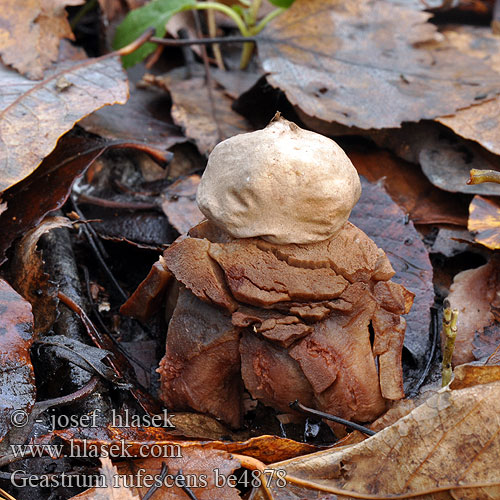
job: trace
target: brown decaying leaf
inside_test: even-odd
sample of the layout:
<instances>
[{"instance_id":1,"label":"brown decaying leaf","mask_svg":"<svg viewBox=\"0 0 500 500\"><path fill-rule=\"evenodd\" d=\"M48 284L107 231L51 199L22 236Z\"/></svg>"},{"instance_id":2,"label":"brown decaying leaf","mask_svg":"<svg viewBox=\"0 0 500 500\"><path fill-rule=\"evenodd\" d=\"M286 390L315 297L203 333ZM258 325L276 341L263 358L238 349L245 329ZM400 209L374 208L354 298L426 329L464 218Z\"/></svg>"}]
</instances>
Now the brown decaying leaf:
<instances>
[{"instance_id":1,"label":"brown decaying leaf","mask_svg":"<svg viewBox=\"0 0 500 500\"><path fill-rule=\"evenodd\" d=\"M474 269L465 270L455 276L448 298L451 308L457 308L459 312L458 321L458 327L452 361L454 366L475 360L475 354L482 356L490 355L500 342L500 271L499 260L498 256L493 256L487 264ZM446 341L442 333L442 342ZM474 351L475 347L478 351Z\"/></svg>"},{"instance_id":2,"label":"brown decaying leaf","mask_svg":"<svg viewBox=\"0 0 500 500\"><path fill-rule=\"evenodd\" d=\"M486 183L474 185L467 185L470 169L487 170L500 170L500 162L499 158L473 142L460 138L439 124L429 121L403 124L399 129L367 130L327 122L313 117L309 117L296 106L295 109L308 128L327 136L360 135L368 137L380 147L389 149L408 162L420 164L423 172L428 178L431 183L442 190L467 194L500 195L500 185L492 183Z\"/></svg>"},{"instance_id":3,"label":"brown decaying leaf","mask_svg":"<svg viewBox=\"0 0 500 500\"><path fill-rule=\"evenodd\" d=\"M452 116L438 118L437 121L449 127L456 133L464 138L476 141L492 153L500 154L500 98L496 97L483 103L460 110ZM500 38L492 33L491 28L463 25L443 32L452 45L462 52L481 59L500 75Z\"/></svg>"},{"instance_id":4,"label":"brown decaying leaf","mask_svg":"<svg viewBox=\"0 0 500 500\"><path fill-rule=\"evenodd\" d=\"M107 19L109 21L113 20L118 14L123 14L124 10L123 6L120 0L98 0L100 8Z\"/></svg>"},{"instance_id":5,"label":"brown decaying leaf","mask_svg":"<svg viewBox=\"0 0 500 500\"><path fill-rule=\"evenodd\" d=\"M152 146L167 149L178 143L185 142L185 138L173 123L169 113L169 106L168 97L156 90L144 88L135 88L131 91L130 98L124 106L112 106L101 109L84 118L79 124L87 131L109 139L116 139L142 141Z\"/></svg>"},{"instance_id":6,"label":"brown decaying leaf","mask_svg":"<svg viewBox=\"0 0 500 500\"><path fill-rule=\"evenodd\" d=\"M101 463L99 483L99 487L98 487L71 498L82 498L90 500L138 500L142 497L137 496L132 493L132 490L125 486L119 475L117 468L114 466L109 458L105 457L100 459Z\"/></svg>"},{"instance_id":7,"label":"brown decaying leaf","mask_svg":"<svg viewBox=\"0 0 500 500\"><path fill-rule=\"evenodd\" d=\"M67 20L66 6L72 6L84 4L84 0L32 0L20 2L16 0L3 0L0 15L0 23L2 27L0 39L0 54L4 63L12 66L20 72L32 79L42 79L45 70L58 58L60 39L67 38L74 40L74 36Z\"/></svg>"},{"instance_id":8,"label":"brown decaying leaf","mask_svg":"<svg viewBox=\"0 0 500 500\"><path fill-rule=\"evenodd\" d=\"M35 402L36 388L34 382L34 374L29 355L29 350L33 340L32 330L33 324L33 317L30 304L25 300L4 280L0 278L0 427L0 442L12 426L11 415L12 410L23 410L29 412Z\"/></svg>"},{"instance_id":9,"label":"brown decaying leaf","mask_svg":"<svg viewBox=\"0 0 500 500\"><path fill-rule=\"evenodd\" d=\"M432 281L433 272L428 253L419 234L415 229L412 222L405 224L405 214L391 199L382 187L375 184L371 184L362 177L362 196L352 212L349 220L365 232L380 247L385 251L396 273L392 280L401 284L415 294L415 300L410 313L405 316L407 324L405 339L405 345L418 359L423 360L427 353L427 345L430 320L430 308L434 300L434 293Z\"/></svg>"},{"instance_id":10,"label":"brown decaying leaf","mask_svg":"<svg viewBox=\"0 0 500 500\"><path fill-rule=\"evenodd\" d=\"M164 200L162 203L162 208L170 223L180 234L185 234L193 227L203 220L205 217L198 208L196 201L196 194L200 179L200 175L193 175L178 180L168 187L166 191Z\"/></svg>"},{"instance_id":11,"label":"brown decaying leaf","mask_svg":"<svg viewBox=\"0 0 500 500\"><path fill-rule=\"evenodd\" d=\"M57 316L57 287L49 281L49 276L44 272L41 254L36 249L39 238L45 233L56 228L72 226L71 221L63 217L48 217L38 226L25 234L16 246L11 266L13 278L12 285L32 306L34 318L34 333L38 336L51 328Z\"/></svg>"},{"instance_id":12,"label":"brown decaying leaf","mask_svg":"<svg viewBox=\"0 0 500 500\"><path fill-rule=\"evenodd\" d=\"M348 150L348 155L360 174L364 176L371 182L375 182L381 179L386 190L393 200L397 202L399 206L405 209L414 223L419 224L435 224L442 223L463 226L467 226L467 211L466 204L457 197L442 191L433 186L425 176L419 167L406 162L385 151L361 152Z\"/></svg>"},{"instance_id":13,"label":"brown decaying leaf","mask_svg":"<svg viewBox=\"0 0 500 500\"><path fill-rule=\"evenodd\" d=\"M194 140L201 154L209 154L216 145L220 141L240 133L249 132L252 128L245 118L231 109L232 101L220 88L213 87L211 92L213 97L215 110L215 120L212 111L211 102L207 84L201 66L197 66L192 72L193 76L187 80L185 68L175 69L161 77L145 76L145 81L156 85L169 91L173 102L171 112L175 123L183 128L186 136Z\"/></svg>"},{"instance_id":14,"label":"brown decaying leaf","mask_svg":"<svg viewBox=\"0 0 500 500\"><path fill-rule=\"evenodd\" d=\"M271 85L281 88L293 104L298 106L308 115L364 129L398 127L404 121L417 121L449 114L500 92L500 81L498 75L482 61L461 53L445 41L436 46L421 46L437 39L437 28L427 22L431 14L401 7L384 1L371 2L367 0L346 3L341 0L297 0L290 8L266 27L259 37L259 55Z\"/></svg>"},{"instance_id":15,"label":"brown decaying leaf","mask_svg":"<svg viewBox=\"0 0 500 500\"><path fill-rule=\"evenodd\" d=\"M108 55L98 58L85 60L68 67L58 66L56 73L40 82L32 82L29 90L27 81L22 88L24 94L19 94L18 85L18 78L12 79L7 68L2 68L0 72L0 93L5 95L12 91L16 96L15 100L3 99L4 106L0 112L0 169L3 174L0 180L0 191L3 191L26 177L36 169L42 161L54 148L58 139L83 117L106 105L118 103L125 103L128 97L128 83L118 55ZM14 85L3 86L4 77ZM59 85L64 79L65 83L63 90Z\"/></svg>"},{"instance_id":16,"label":"brown decaying leaf","mask_svg":"<svg viewBox=\"0 0 500 500\"><path fill-rule=\"evenodd\" d=\"M5 261L5 253L15 239L37 225L44 218L46 214L61 207L66 201L74 181L88 166L106 150L108 143L97 138L84 138L67 136L60 140L56 148L31 175L11 188L2 195L7 203L7 209L0 217L0 224L2 228L2 237L0 241L0 264Z\"/></svg>"},{"instance_id":17,"label":"brown decaying leaf","mask_svg":"<svg viewBox=\"0 0 500 500\"><path fill-rule=\"evenodd\" d=\"M450 385L450 389L455 390L474 386L480 384L486 384L500 380L500 366L489 366L487 365L481 366L469 364L463 364L455 368L453 373L454 377Z\"/></svg>"},{"instance_id":18,"label":"brown decaying leaf","mask_svg":"<svg viewBox=\"0 0 500 500\"><path fill-rule=\"evenodd\" d=\"M468 230L475 233L475 241L493 250L500 250L500 207L495 201L478 196L475 196L472 201L469 207L469 213Z\"/></svg>"},{"instance_id":19,"label":"brown decaying leaf","mask_svg":"<svg viewBox=\"0 0 500 500\"><path fill-rule=\"evenodd\" d=\"M276 481L271 488L274 500L331 498L325 493L335 494L338 498L385 499L389 498L448 499L491 499L500 497L500 470L497 465L500 452L500 433L498 427L498 415L500 411L500 383L497 370L492 383L477 385L457 390L443 389L396 423L358 444L338 450L329 450L272 465L276 471L286 471L288 483L285 488L276 487ZM260 500L266 498L263 493L252 495L252 500Z\"/></svg>"},{"instance_id":20,"label":"brown decaying leaf","mask_svg":"<svg viewBox=\"0 0 500 500\"><path fill-rule=\"evenodd\" d=\"M72 428L57 430L50 434L36 438L35 443L40 444L48 444L62 438L68 448L79 449L83 451L90 446L99 450L125 441L128 447L127 451L132 457L143 458L154 456L159 447L166 449L171 445L179 445L183 451L189 449L212 450L218 450L245 455L266 463L285 460L317 451L317 447L277 436L265 435L232 442L225 440L232 433L219 424L220 429L215 432L209 432L215 440L186 440L184 436L200 427L197 422L198 414L182 414L168 415L176 428L167 429L155 427L93 428ZM207 416L202 416L204 420L211 420L216 421ZM241 438L241 435L235 434L234 439ZM190 429L188 423L193 423L194 427ZM205 437L198 433L198 439ZM202 429L201 434L205 434L206 430ZM207 421L202 424L207 427Z\"/></svg>"},{"instance_id":21,"label":"brown decaying leaf","mask_svg":"<svg viewBox=\"0 0 500 500\"><path fill-rule=\"evenodd\" d=\"M500 170L500 158L494 155L472 142L461 139L437 124L430 122L422 122L415 124L406 124L399 129L369 132L372 139L381 147L386 147L392 150L399 156L411 162L420 164L423 172L434 185L442 190L467 194L500 195L500 185L492 183L486 183L475 185L467 185L470 169L489 170Z\"/></svg>"},{"instance_id":22,"label":"brown decaying leaf","mask_svg":"<svg viewBox=\"0 0 500 500\"><path fill-rule=\"evenodd\" d=\"M198 500L236 500L241 498L236 489L227 485L219 487L215 484L216 477L228 476L241 466L239 461L227 452L216 450L193 449L183 450L182 457L163 456L159 458L147 458L116 464L118 476L114 473L114 480L120 484L119 476L123 476L123 484L132 485L130 492L142 499L154 483L155 478L160 478L163 462L169 469L163 486L155 495L155 499L162 500L176 500L189 497L175 483L175 475L182 471L186 484ZM120 499L128 497L99 497L99 488L92 488L72 498L78 499L97 500ZM152 476L146 480L145 475Z\"/></svg>"}]
</instances>

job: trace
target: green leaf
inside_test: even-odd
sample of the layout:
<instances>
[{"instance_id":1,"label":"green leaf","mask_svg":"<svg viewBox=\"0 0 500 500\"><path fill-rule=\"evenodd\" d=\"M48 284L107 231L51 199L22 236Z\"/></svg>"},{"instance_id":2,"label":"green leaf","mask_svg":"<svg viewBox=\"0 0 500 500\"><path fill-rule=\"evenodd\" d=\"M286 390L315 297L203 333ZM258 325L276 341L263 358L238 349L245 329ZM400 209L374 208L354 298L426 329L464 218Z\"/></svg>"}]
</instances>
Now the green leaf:
<instances>
[{"instance_id":1,"label":"green leaf","mask_svg":"<svg viewBox=\"0 0 500 500\"><path fill-rule=\"evenodd\" d=\"M154 0L149 3L141 7L130 12L118 27L113 42L113 48L118 49L127 45L139 37L147 28L152 27L156 28L156 36L163 37L166 31L165 25L172 16L180 11L189 9L196 4L196 0ZM155 50L156 44L150 43L146 43L133 53L122 58L125 67L129 67L134 65L141 61Z\"/></svg>"},{"instance_id":2,"label":"green leaf","mask_svg":"<svg viewBox=\"0 0 500 500\"><path fill-rule=\"evenodd\" d=\"M270 3L278 7L284 8L288 8L289 7L293 4L295 0L269 0Z\"/></svg>"}]
</instances>

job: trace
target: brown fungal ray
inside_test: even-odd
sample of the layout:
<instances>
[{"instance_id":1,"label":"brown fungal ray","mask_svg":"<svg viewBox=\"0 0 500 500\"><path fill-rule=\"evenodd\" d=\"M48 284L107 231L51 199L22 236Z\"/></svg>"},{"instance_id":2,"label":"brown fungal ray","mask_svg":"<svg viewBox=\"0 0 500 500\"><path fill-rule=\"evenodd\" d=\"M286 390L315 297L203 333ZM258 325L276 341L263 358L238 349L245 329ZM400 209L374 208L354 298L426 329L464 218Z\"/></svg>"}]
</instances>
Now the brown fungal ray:
<instances>
[{"instance_id":1,"label":"brown fungal ray","mask_svg":"<svg viewBox=\"0 0 500 500\"><path fill-rule=\"evenodd\" d=\"M183 287L179 293L179 299L168 329L167 338L166 353L160 364L159 371L161 378L161 398L169 408L178 410L191 409L217 417L237 428L241 422L241 400L242 388L240 372L239 338L240 330L232 325L230 317L225 316L221 311L204 303Z\"/></svg>"},{"instance_id":2,"label":"brown fungal ray","mask_svg":"<svg viewBox=\"0 0 500 500\"><path fill-rule=\"evenodd\" d=\"M203 238L207 239L211 242L216 243L227 243L233 241L235 238L221 228L210 221L204 220L189 230L188 235L193 238Z\"/></svg>"},{"instance_id":3,"label":"brown fungal ray","mask_svg":"<svg viewBox=\"0 0 500 500\"><path fill-rule=\"evenodd\" d=\"M192 291L194 295L203 301L214 304L230 312L236 311L238 305L231 295L226 286L223 273L216 261L211 258L208 252L210 242L206 239L186 238L171 245L164 253L164 257L166 265L179 281Z\"/></svg>"},{"instance_id":4,"label":"brown fungal ray","mask_svg":"<svg viewBox=\"0 0 500 500\"><path fill-rule=\"evenodd\" d=\"M403 382L401 363L402 352L406 323L405 319L398 315L385 310L379 307L373 317L372 322L374 333L373 354L378 356L380 389L383 397L392 400L397 400L404 397Z\"/></svg>"},{"instance_id":5,"label":"brown fungal ray","mask_svg":"<svg viewBox=\"0 0 500 500\"><path fill-rule=\"evenodd\" d=\"M338 275L334 270L324 267L315 269L290 266L287 262L278 258L274 252L259 249L256 238L247 238L222 245L218 244L210 244L209 254L223 269L229 287L233 295L238 301L256 306L270 306L276 303L286 301L310 301L327 300L337 298L344 290L348 283L344 277Z\"/></svg>"},{"instance_id":6,"label":"brown fungal ray","mask_svg":"<svg viewBox=\"0 0 500 500\"><path fill-rule=\"evenodd\" d=\"M344 277L351 283L358 281L368 282L372 277L377 280L388 280L394 275L394 271L384 252L361 230L349 222L346 222L335 236L326 240L305 245L294 244L284 245L274 245L263 240L256 240L259 249L273 252L278 259L285 261L291 266L308 269L330 268L340 275Z\"/></svg>"},{"instance_id":7,"label":"brown fungal ray","mask_svg":"<svg viewBox=\"0 0 500 500\"><path fill-rule=\"evenodd\" d=\"M290 355L297 360L314 391L319 408L323 411L351 420L363 422L370 421L380 415L387 405L380 390L378 373L371 347L369 328L370 320L377 305L365 284L358 283L351 286L345 296L346 300L352 301L354 306L353 311L348 315L332 315L323 321L315 324L313 333L300 341L290 349Z\"/></svg>"},{"instance_id":8,"label":"brown fungal ray","mask_svg":"<svg viewBox=\"0 0 500 500\"><path fill-rule=\"evenodd\" d=\"M160 257L159 261L155 262L145 279L141 282L136 290L120 308L120 312L125 315L138 319L142 321L146 321L158 310L163 301L167 287L173 276L171 272L165 268L163 257Z\"/></svg>"},{"instance_id":9,"label":"brown fungal ray","mask_svg":"<svg viewBox=\"0 0 500 500\"><path fill-rule=\"evenodd\" d=\"M401 359L405 322L400 316L409 312L414 295L400 285L388 281L395 274L385 254L365 234L350 223L346 223L337 236L325 241L307 244L273 244L258 238L234 239L211 222L205 221L191 229L190 236L175 243L165 253L166 266L184 286L169 329L166 354L160 366L163 399L173 409L191 408L209 413L235 426L239 421L234 408L239 407L243 382L250 393L265 404L287 412L289 402L298 399L305 404L348 419L364 422L373 420L385 410L387 401L403 398ZM370 324L373 328L373 347L370 341ZM231 384L232 393L228 393L227 384Z\"/></svg>"},{"instance_id":10,"label":"brown fungal ray","mask_svg":"<svg viewBox=\"0 0 500 500\"><path fill-rule=\"evenodd\" d=\"M374 296L381 307L395 314L406 314L409 312L414 300L415 294L409 291L401 285L390 281L376 283L373 290Z\"/></svg>"},{"instance_id":11,"label":"brown fungal ray","mask_svg":"<svg viewBox=\"0 0 500 500\"><path fill-rule=\"evenodd\" d=\"M246 329L242 334L240 346L241 362L241 372L245 386L252 396L267 405L285 412L290 412L289 403L297 399L307 405L312 403L313 391L298 364L289 354L286 349L267 342Z\"/></svg>"},{"instance_id":12,"label":"brown fungal ray","mask_svg":"<svg viewBox=\"0 0 500 500\"><path fill-rule=\"evenodd\" d=\"M295 316L285 315L273 310L266 310L242 306L232 315L232 321L233 325L244 328L249 326L253 326L255 332L283 347L288 347L298 339L310 334L314 329L301 321Z\"/></svg>"}]
</instances>

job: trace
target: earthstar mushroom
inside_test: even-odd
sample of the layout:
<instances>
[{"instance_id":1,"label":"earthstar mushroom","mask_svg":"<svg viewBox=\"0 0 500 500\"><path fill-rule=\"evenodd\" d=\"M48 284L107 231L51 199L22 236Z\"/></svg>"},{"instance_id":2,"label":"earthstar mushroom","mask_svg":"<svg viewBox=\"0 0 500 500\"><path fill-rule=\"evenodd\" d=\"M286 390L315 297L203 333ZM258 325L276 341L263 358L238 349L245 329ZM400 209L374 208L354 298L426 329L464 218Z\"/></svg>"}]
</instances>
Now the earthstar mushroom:
<instances>
[{"instance_id":1,"label":"earthstar mushroom","mask_svg":"<svg viewBox=\"0 0 500 500\"><path fill-rule=\"evenodd\" d=\"M170 410L192 409L218 417L235 428L242 424L243 389L255 399L286 413L290 402L299 399L302 403L347 419L363 422L372 421L385 410L389 402L403 397L401 358L405 327L404 314L409 313L414 294L391 281L394 271L384 252L364 233L346 220L362 191L356 171L345 154L336 143L318 134L303 130L278 116L263 130L237 136L220 143L211 154L198 191L198 204L208 219L191 229L187 237L181 237L164 252L162 268L173 275L180 286L179 296L168 329L165 355L160 364L161 397ZM129 300L122 309L132 311L133 303Z\"/></svg>"},{"instance_id":2,"label":"earthstar mushroom","mask_svg":"<svg viewBox=\"0 0 500 500\"><path fill-rule=\"evenodd\" d=\"M344 151L332 140L319 134L301 129L293 123L281 118L275 118L265 129L232 137L218 144L211 153L197 193L197 200L200 210L208 218L235 238L260 237L267 241L278 244L315 242L331 237L342 227L361 194L361 186L357 172Z\"/></svg>"}]
</instances>

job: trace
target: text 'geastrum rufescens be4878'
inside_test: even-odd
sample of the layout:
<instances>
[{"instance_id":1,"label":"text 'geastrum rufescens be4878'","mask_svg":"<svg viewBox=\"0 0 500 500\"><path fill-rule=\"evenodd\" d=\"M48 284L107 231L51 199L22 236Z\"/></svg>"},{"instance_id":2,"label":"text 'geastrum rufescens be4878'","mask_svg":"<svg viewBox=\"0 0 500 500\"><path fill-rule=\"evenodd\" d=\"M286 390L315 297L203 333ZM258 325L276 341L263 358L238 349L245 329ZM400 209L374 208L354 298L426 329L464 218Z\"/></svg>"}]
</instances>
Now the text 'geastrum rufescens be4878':
<instances>
[{"instance_id":1,"label":"text 'geastrum rufescens be4878'","mask_svg":"<svg viewBox=\"0 0 500 500\"><path fill-rule=\"evenodd\" d=\"M197 201L207 219L169 247L156 267L168 270L181 286L168 330L165 355L160 364L161 397L170 410L192 409L212 415L237 428L242 422L242 402L245 389L255 399L280 411L289 412L289 403L298 399L301 403L346 419L362 422L372 421L385 410L389 402L403 397L401 357L405 327L402 315L408 313L413 300L413 294L390 280L395 273L384 252L362 231L346 220L362 192L357 172L344 152L333 140L303 129L277 116L265 129L233 137L218 144L210 156L198 190ZM153 291L160 280L150 276Z\"/></svg>"}]
</instances>

